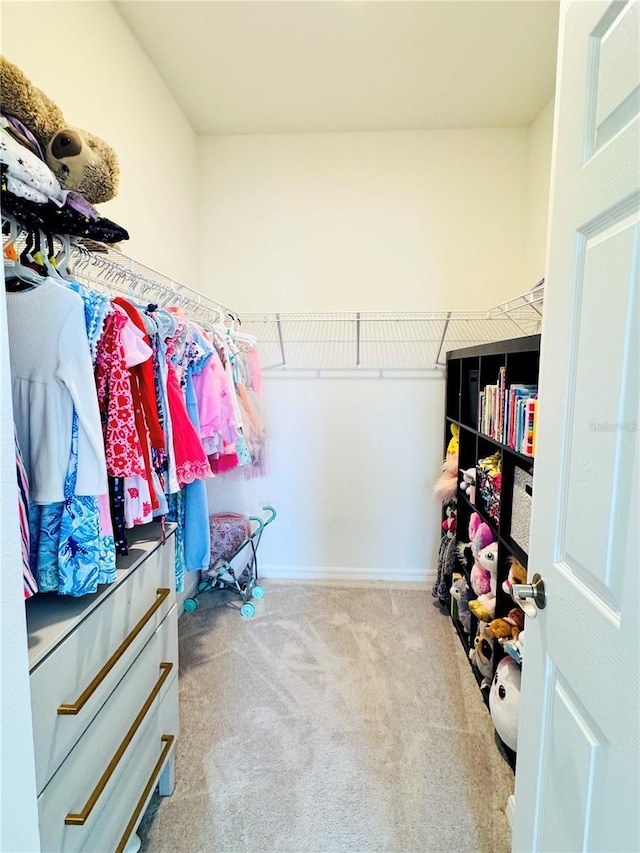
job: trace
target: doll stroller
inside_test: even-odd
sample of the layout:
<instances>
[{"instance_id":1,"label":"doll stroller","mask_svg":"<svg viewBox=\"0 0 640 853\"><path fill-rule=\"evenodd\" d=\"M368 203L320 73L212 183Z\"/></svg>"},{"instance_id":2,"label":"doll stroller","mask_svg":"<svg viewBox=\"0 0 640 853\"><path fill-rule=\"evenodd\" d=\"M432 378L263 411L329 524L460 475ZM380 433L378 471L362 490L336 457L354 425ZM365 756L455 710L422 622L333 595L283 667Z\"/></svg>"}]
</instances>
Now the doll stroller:
<instances>
[{"instance_id":1,"label":"doll stroller","mask_svg":"<svg viewBox=\"0 0 640 853\"><path fill-rule=\"evenodd\" d=\"M228 589L237 594L243 601L239 611L244 618L252 618L256 611L254 602L250 599L259 600L265 597L265 589L258 581L257 550L264 530L277 516L276 510L270 506L264 506L262 511L270 513L266 520L256 516L246 517L229 513L211 516L210 521L212 537L212 560L209 570L203 572L196 596L184 600L184 610L192 613L198 608L198 595L217 589ZM243 567L240 562L241 558L247 560Z\"/></svg>"}]
</instances>

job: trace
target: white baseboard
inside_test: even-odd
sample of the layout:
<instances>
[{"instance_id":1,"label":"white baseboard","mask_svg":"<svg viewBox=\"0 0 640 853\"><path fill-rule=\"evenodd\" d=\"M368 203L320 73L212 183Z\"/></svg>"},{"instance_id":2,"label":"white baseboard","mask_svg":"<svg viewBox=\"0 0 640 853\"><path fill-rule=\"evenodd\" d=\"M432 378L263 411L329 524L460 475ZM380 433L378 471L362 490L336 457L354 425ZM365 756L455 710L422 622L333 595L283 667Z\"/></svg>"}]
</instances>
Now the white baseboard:
<instances>
[{"instance_id":1,"label":"white baseboard","mask_svg":"<svg viewBox=\"0 0 640 853\"><path fill-rule=\"evenodd\" d=\"M185 572L184 581L184 588L182 592L177 594L177 603L180 617L184 612L184 600L192 597L197 591L200 579L200 571L195 571L193 572Z\"/></svg>"},{"instance_id":2,"label":"white baseboard","mask_svg":"<svg viewBox=\"0 0 640 853\"><path fill-rule=\"evenodd\" d=\"M394 568L303 566L289 566L261 564L259 568L260 575L265 578L301 580L363 581L406 582L419 583L433 583L434 578L433 573L417 569Z\"/></svg>"},{"instance_id":3,"label":"white baseboard","mask_svg":"<svg viewBox=\"0 0 640 853\"><path fill-rule=\"evenodd\" d=\"M510 795L507 800L506 808L505 813L511 828L513 831L515 812L515 799L514 795Z\"/></svg>"}]
</instances>

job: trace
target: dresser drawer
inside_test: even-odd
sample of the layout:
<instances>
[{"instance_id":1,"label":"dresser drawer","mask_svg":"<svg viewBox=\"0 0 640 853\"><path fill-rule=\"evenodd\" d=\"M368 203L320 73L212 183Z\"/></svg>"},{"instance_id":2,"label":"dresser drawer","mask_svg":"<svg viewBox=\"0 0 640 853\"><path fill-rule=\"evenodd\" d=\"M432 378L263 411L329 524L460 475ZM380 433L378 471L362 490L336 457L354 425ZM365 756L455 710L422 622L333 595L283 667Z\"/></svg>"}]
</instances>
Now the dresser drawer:
<instances>
[{"instance_id":1,"label":"dresser drawer","mask_svg":"<svg viewBox=\"0 0 640 853\"><path fill-rule=\"evenodd\" d=\"M174 696L172 724L167 734L177 735L177 682L178 660L177 635L177 608L175 604L119 684L38 798L39 819L42 851L74 851L82 849L110 798L121 799L120 786L128 774L132 758L141 744L149 740L157 741L154 720L158 719L160 705L170 696Z\"/></svg>"},{"instance_id":2,"label":"dresser drawer","mask_svg":"<svg viewBox=\"0 0 640 853\"><path fill-rule=\"evenodd\" d=\"M82 849L83 853L121 853L138 826L159 779L163 768L172 756L177 738L178 700L178 682L177 677L169 687L169 691L152 717L144 738L133 754L126 772L98 818Z\"/></svg>"},{"instance_id":3,"label":"dresser drawer","mask_svg":"<svg viewBox=\"0 0 640 853\"><path fill-rule=\"evenodd\" d=\"M99 606L90 611L50 653L32 669L30 678L37 789L41 791L96 715L143 647L175 602L175 547L173 535L164 546L158 547L114 589L103 596Z\"/></svg>"}]
</instances>

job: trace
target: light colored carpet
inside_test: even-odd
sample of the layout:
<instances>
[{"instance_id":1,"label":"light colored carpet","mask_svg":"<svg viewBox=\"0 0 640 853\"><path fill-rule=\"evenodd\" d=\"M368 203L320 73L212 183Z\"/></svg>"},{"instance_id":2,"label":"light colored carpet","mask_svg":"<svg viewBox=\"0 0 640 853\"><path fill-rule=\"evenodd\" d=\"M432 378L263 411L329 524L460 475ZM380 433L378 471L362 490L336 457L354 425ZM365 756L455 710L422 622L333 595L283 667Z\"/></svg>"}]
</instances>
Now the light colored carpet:
<instances>
[{"instance_id":1,"label":"light colored carpet","mask_svg":"<svg viewBox=\"0 0 640 853\"><path fill-rule=\"evenodd\" d=\"M155 795L140 828L144 851L151 853L391 853L429 853L433 851L507 853L511 839L504 811L514 776L497 749L490 717L448 617L439 611L426 587L414 585L292 583L272 580L253 620L244 621L237 612L238 599L225 592L203 595L199 610L180 619L180 700L181 730L177 748L177 783L173 797L162 799Z\"/></svg>"}]
</instances>

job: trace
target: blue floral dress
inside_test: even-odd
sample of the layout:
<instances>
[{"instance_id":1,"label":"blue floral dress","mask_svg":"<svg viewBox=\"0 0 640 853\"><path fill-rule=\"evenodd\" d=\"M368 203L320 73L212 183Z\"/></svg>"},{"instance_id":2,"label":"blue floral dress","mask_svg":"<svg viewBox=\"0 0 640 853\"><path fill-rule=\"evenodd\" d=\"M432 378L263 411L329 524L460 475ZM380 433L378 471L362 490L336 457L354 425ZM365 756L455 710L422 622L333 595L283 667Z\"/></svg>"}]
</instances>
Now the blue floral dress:
<instances>
[{"instance_id":1,"label":"blue floral dress","mask_svg":"<svg viewBox=\"0 0 640 853\"><path fill-rule=\"evenodd\" d=\"M95 497L76 495L78 456L78 418L74 411L72 427L72 440L70 458L64 489L65 501L42 505L30 501L29 520L31 539L31 568L38 581L40 592L57 592L64 595L79 596L95 592L98 585L113 582L116 577L115 543L112 535L102 535L98 503Z\"/></svg>"}]
</instances>

